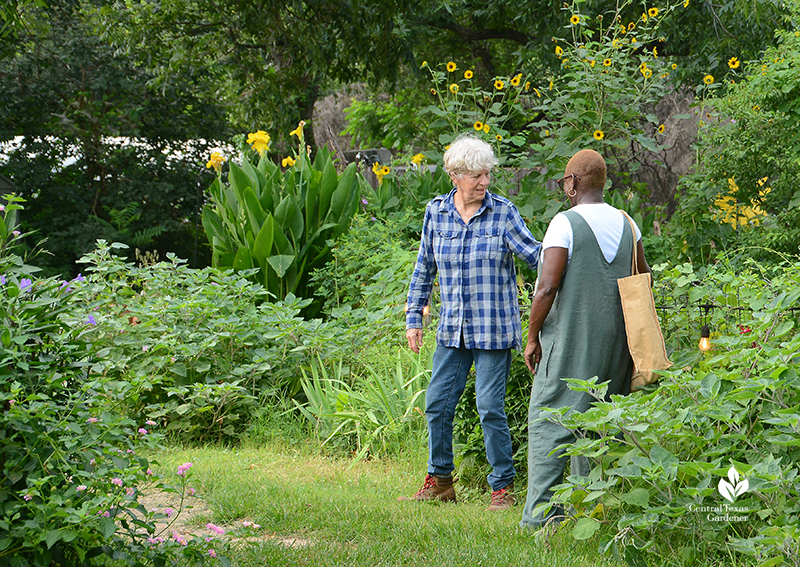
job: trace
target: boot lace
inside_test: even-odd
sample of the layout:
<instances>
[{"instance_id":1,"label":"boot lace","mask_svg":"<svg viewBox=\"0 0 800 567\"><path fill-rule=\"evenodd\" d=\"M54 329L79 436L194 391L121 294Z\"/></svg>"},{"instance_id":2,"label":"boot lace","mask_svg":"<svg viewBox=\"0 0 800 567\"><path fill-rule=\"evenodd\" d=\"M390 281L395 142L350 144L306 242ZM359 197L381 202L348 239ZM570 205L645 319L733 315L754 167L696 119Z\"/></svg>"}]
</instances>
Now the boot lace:
<instances>
[{"instance_id":1,"label":"boot lace","mask_svg":"<svg viewBox=\"0 0 800 567\"><path fill-rule=\"evenodd\" d=\"M436 484L436 480L434 476L430 475L426 475L424 483L420 490L417 492L416 496L420 496L425 492L430 489Z\"/></svg>"}]
</instances>

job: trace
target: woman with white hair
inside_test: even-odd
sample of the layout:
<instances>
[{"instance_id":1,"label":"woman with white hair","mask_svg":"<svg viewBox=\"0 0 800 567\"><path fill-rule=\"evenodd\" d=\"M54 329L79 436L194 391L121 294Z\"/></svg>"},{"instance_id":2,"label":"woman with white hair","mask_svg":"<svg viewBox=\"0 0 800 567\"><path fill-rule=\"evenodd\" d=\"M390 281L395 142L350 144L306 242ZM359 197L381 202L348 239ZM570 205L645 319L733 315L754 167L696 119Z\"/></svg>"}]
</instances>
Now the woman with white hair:
<instances>
[{"instance_id":1,"label":"woman with white hair","mask_svg":"<svg viewBox=\"0 0 800 567\"><path fill-rule=\"evenodd\" d=\"M498 162L489 144L471 135L464 135L455 140L444 155L444 165L455 187L449 194L435 197L426 208L419 251L410 285L407 314L407 340L412 351L419 352L423 337L422 313L429 300L437 272L441 296L440 319L437 330L432 375L426 398L429 441L428 473L422 487L414 496L401 500L427 500L456 501L452 474L454 470L452 440L454 413L473 363L476 371L476 403L483 431L487 458L493 469L487 478L492 490L492 501L487 510L502 510L514 505L513 482L515 475L510 434L504 408L506 385L510 367L512 348L520 350L522 345L514 256L518 256L532 268L537 268L540 245L532 236L516 208L509 200L488 191L492 169Z\"/></svg>"}]
</instances>

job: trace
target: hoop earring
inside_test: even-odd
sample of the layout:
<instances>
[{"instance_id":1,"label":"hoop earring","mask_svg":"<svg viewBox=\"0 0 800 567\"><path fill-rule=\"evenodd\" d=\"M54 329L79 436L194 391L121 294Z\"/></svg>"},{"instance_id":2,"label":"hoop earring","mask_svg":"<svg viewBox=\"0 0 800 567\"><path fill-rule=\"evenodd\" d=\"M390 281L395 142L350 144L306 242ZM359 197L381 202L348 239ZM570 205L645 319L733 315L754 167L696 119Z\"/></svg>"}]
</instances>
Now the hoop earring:
<instances>
[{"instance_id":1,"label":"hoop earring","mask_svg":"<svg viewBox=\"0 0 800 567\"><path fill-rule=\"evenodd\" d=\"M577 191L574 188L571 190L572 191L567 193L568 197L574 197L577 195Z\"/></svg>"}]
</instances>

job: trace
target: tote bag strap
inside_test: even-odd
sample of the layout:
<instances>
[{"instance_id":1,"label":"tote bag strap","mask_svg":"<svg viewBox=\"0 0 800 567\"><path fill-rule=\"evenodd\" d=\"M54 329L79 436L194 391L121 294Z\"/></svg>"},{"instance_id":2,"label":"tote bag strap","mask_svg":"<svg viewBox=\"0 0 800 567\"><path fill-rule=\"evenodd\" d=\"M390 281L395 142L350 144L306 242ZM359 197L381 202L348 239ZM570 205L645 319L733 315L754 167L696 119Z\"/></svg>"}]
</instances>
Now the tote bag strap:
<instances>
[{"instance_id":1,"label":"tote bag strap","mask_svg":"<svg viewBox=\"0 0 800 567\"><path fill-rule=\"evenodd\" d=\"M630 216L624 211L621 211L624 216L627 220L631 228L632 237L634 241L632 249L632 262L631 275L635 275L639 273L638 271L637 252L637 242L635 238L636 232L634 222Z\"/></svg>"}]
</instances>

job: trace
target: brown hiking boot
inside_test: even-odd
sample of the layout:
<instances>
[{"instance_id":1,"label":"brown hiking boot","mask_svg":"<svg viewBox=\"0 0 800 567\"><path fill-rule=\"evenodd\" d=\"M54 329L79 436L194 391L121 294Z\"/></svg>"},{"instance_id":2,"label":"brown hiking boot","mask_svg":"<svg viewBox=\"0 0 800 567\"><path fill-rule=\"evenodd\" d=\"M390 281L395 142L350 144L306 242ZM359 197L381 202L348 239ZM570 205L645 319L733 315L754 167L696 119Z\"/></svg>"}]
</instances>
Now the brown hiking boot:
<instances>
[{"instance_id":1,"label":"brown hiking boot","mask_svg":"<svg viewBox=\"0 0 800 567\"><path fill-rule=\"evenodd\" d=\"M445 502L456 502L456 495L453 485L454 481L452 476L442 477L436 477L428 474L420 490L413 497L399 497L398 500L403 501L426 501L437 500Z\"/></svg>"},{"instance_id":2,"label":"brown hiking boot","mask_svg":"<svg viewBox=\"0 0 800 567\"><path fill-rule=\"evenodd\" d=\"M491 504L486 509L486 511L497 511L509 509L516 504L516 498L513 492L514 490L514 485L513 482L506 486L496 491L493 491L491 497Z\"/></svg>"}]
</instances>

